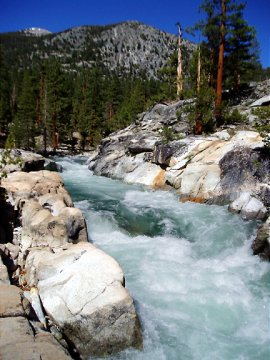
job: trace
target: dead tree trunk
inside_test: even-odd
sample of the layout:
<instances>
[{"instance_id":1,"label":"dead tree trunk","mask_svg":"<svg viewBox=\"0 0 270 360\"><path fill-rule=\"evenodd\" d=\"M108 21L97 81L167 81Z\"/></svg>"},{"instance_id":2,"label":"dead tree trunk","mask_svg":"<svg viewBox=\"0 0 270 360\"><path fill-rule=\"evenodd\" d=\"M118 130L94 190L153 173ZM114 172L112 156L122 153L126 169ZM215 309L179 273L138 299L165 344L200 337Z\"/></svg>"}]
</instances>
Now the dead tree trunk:
<instances>
[{"instance_id":1,"label":"dead tree trunk","mask_svg":"<svg viewBox=\"0 0 270 360\"><path fill-rule=\"evenodd\" d=\"M197 93L201 92L200 91L201 77L201 54L200 45L199 43L198 50L198 56L197 73Z\"/></svg>"},{"instance_id":2,"label":"dead tree trunk","mask_svg":"<svg viewBox=\"0 0 270 360\"><path fill-rule=\"evenodd\" d=\"M183 80L182 61L182 48L181 50L182 44L182 32L180 23L179 22L177 23L178 29L178 57L177 76L177 95L179 98L182 94L183 90Z\"/></svg>"}]
</instances>

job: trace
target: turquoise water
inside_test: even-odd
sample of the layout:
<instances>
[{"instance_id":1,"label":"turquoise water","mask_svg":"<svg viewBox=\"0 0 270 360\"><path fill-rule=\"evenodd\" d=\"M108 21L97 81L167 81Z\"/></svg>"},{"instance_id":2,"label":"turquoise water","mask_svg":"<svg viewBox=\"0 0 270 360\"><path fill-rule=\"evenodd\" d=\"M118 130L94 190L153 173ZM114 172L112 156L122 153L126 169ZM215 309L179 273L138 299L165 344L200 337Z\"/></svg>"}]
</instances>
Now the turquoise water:
<instances>
[{"instance_id":1,"label":"turquoise water","mask_svg":"<svg viewBox=\"0 0 270 360\"><path fill-rule=\"evenodd\" d=\"M270 298L270 263L262 262L251 254L250 248L257 224L253 222L243 221L239 216L231 214L223 207L187 203L181 204L173 192L155 191L109 179L92 175L84 164L65 158L58 161L64 166L63 176L66 187L71 194L76 206L82 210L86 218L90 238L98 246L117 259L124 270L127 287L134 299L143 328L144 351L130 349L107 359L150 360L167 360L206 359L243 360L247 359L270 360L270 330L269 326Z\"/></svg>"}]
</instances>

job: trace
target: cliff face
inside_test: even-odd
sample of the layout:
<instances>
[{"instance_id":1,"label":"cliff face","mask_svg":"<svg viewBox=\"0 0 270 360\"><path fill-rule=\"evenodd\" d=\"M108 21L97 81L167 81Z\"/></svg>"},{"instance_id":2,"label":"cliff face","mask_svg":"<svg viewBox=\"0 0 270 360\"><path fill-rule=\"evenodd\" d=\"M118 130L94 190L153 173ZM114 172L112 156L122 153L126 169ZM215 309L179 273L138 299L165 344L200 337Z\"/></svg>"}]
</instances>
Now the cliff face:
<instances>
[{"instance_id":1,"label":"cliff face","mask_svg":"<svg viewBox=\"0 0 270 360\"><path fill-rule=\"evenodd\" d=\"M82 26L74 28L58 33L38 33L38 36L28 31L16 33L0 34L0 38L4 52L9 64L24 67L28 64L39 59L45 59L52 56L59 58L63 65L68 70L75 70L82 67L90 67L98 63L104 65L109 71L117 69L135 74L141 72L145 72L148 77L156 77L158 70L164 66L169 57L176 48L177 40L176 36L135 21L122 22L124 23L105 26ZM187 62L196 45L185 40L183 42L183 51L184 61Z\"/></svg>"}]
</instances>

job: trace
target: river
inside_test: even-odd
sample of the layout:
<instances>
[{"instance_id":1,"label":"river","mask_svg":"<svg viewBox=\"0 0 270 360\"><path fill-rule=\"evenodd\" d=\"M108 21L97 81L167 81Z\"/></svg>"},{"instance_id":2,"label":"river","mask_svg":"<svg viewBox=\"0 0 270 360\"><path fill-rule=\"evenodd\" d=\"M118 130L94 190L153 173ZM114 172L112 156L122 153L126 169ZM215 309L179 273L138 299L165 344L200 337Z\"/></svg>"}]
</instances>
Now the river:
<instances>
[{"instance_id":1,"label":"river","mask_svg":"<svg viewBox=\"0 0 270 360\"><path fill-rule=\"evenodd\" d=\"M270 360L270 329L269 324L270 300L270 264L262 261L252 255L250 248L257 224L251 221L244 221L237 215L229 213L226 207L187 203L180 203L174 192L162 191L155 191L135 185L129 185L119 181L92 175L82 161L67 158L57 159L65 169L62 175L67 189L70 193L77 207L82 210L86 218L89 236L93 243L115 258L124 270L127 288L133 297L143 327L144 351L130 349L107 359L150 360L217 360Z\"/></svg>"}]
</instances>

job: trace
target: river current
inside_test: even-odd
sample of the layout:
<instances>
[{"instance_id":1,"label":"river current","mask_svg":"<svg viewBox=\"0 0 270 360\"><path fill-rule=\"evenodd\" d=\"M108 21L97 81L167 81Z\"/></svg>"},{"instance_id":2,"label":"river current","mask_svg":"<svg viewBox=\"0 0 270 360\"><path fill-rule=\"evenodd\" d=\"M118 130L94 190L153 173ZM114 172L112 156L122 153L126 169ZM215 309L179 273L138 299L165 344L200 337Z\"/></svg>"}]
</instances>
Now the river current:
<instances>
[{"instance_id":1,"label":"river current","mask_svg":"<svg viewBox=\"0 0 270 360\"><path fill-rule=\"evenodd\" d=\"M237 215L229 213L226 207L187 203L180 203L175 193L166 191L156 191L135 185L129 185L119 181L93 175L80 160L62 158L57 160L64 168L62 175L67 189L70 193L76 206L82 210L86 219L89 236L92 242L116 259L124 270L126 285L134 300L143 327L144 347L143 351L130 349L107 359L150 360L254 360L270 360L270 264L262 261L257 257L252 255L250 247L255 234L257 223L249 221L244 221Z\"/></svg>"}]
</instances>

